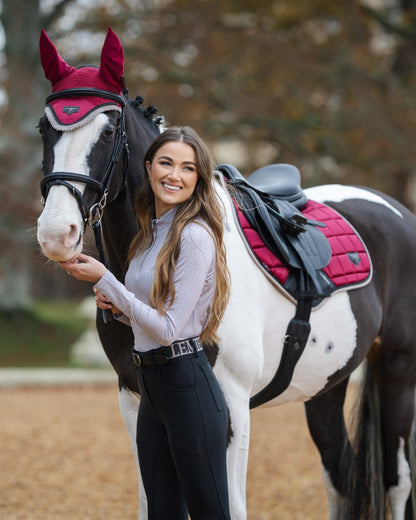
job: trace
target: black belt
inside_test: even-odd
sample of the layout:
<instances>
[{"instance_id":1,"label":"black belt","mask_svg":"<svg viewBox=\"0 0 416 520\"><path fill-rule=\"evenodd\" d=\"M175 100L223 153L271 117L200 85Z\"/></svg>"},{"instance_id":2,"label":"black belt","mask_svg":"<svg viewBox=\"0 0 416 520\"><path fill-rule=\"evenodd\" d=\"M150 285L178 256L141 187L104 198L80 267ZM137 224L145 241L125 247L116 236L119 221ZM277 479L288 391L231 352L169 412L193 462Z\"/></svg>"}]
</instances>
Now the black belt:
<instances>
[{"instance_id":1,"label":"black belt","mask_svg":"<svg viewBox=\"0 0 416 520\"><path fill-rule=\"evenodd\" d=\"M139 352L135 350L132 353L133 361L136 367L154 365L166 365L171 360L178 357L195 353L204 349L203 348L198 337L175 342L168 346L163 347L145 352Z\"/></svg>"}]
</instances>

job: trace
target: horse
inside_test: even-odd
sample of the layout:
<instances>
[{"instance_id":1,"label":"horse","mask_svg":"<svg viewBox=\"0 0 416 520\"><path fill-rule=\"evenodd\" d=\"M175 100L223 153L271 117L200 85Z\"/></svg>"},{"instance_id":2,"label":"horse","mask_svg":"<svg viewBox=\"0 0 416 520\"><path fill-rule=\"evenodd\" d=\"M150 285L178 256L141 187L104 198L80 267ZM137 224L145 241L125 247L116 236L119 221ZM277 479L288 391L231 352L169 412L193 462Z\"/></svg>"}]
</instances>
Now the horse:
<instances>
[{"instance_id":1,"label":"horse","mask_svg":"<svg viewBox=\"0 0 416 520\"><path fill-rule=\"evenodd\" d=\"M310 326L302 351L285 386L278 395L268 393L261 401L261 406L274 406L296 401L304 403L309 431L320 454L323 480L327 493L329 519L350 518L383 519L389 510L393 520L414 519L413 490L414 417L416 364L415 334L416 330L416 217L392 197L367 188L326 184L303 190L306 199L326 206L347 220L362 239L371 262L370 274L366 283L336 291L320 299L306 319ZM143 153L161 129L153 107L144 108L141 97L130 99L123 78L123 49L117 36L109 28L102 49L100 66L75 68L66 64L47 35L41 31L40 52L43 69L53 88L39 123L43 144L43 176L41 186L44 208L38 220L38 241L45 256L54 261L67 261L82 252L86 227L91 224L96 232L97 245L109 268L119 279L123 280L129 243L137 230L133 205L134 194L145 179L142 163ZM229 412L229 432L227 462L232 520L243 520L247 518L245 496L250 426L250 407L273 379L283 355L288 324L296 313L297 301L268 277L248 248L235 214L236 204L223 173L228 168L219 168L214 187L224 209L224 236L231 279L230 300L218 332L219 343L203 345L224 393ZM130 328L97 312L97 328L105 352L118 376L120 408L137 462L136 425L139 402L139 391L131 355L133 340ZM361 365L364 371L356 439L347 430L343 407L350 375ZM147 518L146 499L139 477L139 518ZM100 243L101 223L104 246Z\"/></svg>"}]
</instances>

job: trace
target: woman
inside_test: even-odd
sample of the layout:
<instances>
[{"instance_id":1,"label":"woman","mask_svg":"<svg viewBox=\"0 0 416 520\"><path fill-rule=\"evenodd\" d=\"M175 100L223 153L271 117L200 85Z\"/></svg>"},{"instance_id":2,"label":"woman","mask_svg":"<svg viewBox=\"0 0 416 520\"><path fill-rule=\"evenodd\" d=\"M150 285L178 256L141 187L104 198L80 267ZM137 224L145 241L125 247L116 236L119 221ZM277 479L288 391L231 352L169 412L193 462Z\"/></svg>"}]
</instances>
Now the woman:
<instances>
[{"instance_id":1,"label":"woman","mask_svg":"<svg viewBox=\"0 0 416 520\"><path fill-rule=\"evenodd\" d=\"M137 442L141 472L148 502L148 519L180 520L188 518L210 520L230 519L226 471L227 413L223 395L199 341L216 341L216 331L228 301L229 280L222 234L222 214L212 184L213 160L205 144L190 127L173 127L158 136L145 155L144 164L149 180L137 194L136 203L139 231L132 242L129 254L129 266L123 286L99 261L85 255L60 265L78 279L95 282L97 305L103 309L111 309L116 318L132 326L134 337L133 361L136 365L141 398L137 427Z\"/></svg>"}]
</instances>

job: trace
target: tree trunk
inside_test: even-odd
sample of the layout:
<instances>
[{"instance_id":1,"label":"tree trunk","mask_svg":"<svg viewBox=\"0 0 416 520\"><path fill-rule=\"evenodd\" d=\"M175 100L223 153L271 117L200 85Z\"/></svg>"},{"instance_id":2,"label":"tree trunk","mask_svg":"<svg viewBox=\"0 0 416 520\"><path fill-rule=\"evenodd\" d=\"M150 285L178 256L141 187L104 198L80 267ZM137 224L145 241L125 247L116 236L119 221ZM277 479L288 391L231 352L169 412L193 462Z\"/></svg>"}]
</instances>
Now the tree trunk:
<instances>
[{"instance_id":1,"label":"tree trunk","mask_svg":"<svg viewBox=\"0 0 416 520\"><path fill-rule=\"evenodd\" d=\"M43 102L38 85L39 64L38 41L40 28L39 13L39 5L37 1L12 0L3 0L3 10L2 17L6 40L5 48L7 73L5 88L7 96L7 105L3 108L2 123L0 130L0 195L2 202L0 213L0 240L1 248L6 254L0 255L0 309L13 310L26 309L31 303L31 281L34 269L34 254L32 232L39 207L34 206L34 201L39 199L38 180L40 176L41 148L36 128Z\"/></svg>"}]
</instances>

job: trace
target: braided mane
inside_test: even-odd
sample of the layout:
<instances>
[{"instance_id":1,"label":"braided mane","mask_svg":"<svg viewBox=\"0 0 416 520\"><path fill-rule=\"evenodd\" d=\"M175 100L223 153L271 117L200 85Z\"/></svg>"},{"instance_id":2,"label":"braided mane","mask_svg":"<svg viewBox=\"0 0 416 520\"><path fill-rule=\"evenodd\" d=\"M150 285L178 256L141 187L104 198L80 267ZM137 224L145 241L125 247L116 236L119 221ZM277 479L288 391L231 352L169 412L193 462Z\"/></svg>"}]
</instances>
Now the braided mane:
<instances>
[{"instance_id":1,"label":"braided mane","mask_svg":"<svg viewBox=\"0 0 416 520\"><path fill-rule=\"evenodd\" d=\"M129 100L131 104L136 110L140 110L146 118L151 119L158 127L163 124L164 120L163 116L156 116L158 110L156 106L150 105L147 107L142 106L144 100L142 96L136 96L134 100ZM124 93L127 97L127 91L124 91Z\"/></svg>"}]
</instances>

